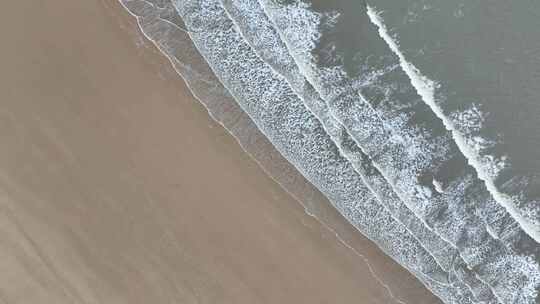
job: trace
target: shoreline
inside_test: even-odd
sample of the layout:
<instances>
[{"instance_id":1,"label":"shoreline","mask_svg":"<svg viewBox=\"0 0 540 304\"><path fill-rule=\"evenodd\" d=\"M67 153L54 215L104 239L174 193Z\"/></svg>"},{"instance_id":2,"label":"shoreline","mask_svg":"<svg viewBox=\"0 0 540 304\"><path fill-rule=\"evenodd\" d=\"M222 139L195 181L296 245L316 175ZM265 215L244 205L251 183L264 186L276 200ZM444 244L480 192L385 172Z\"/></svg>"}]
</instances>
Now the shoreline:
<instances>
[{"instance_id":1,"label":"shoreline","mask_svg":"<svg viewBox=\"0 0 540 304\"><path fill-rule=\"evenodd\" d=\"M147 43L135 47L133 41L142 41L127 13L114 0L79 4L61 1L46 8L35 8L30 4L15 3L13 11L25 11L38 28L23 28L20 37L41 37L28 40L20 56L31 61L6 63L10 73L3 83L13 88L2 112L3 133L1 139L11 148L1 156L0 172L2 238L9 241L0 246L7 248L2 267L12 274L10 281L0 283L2 298L24 298L26 303L38 299L42 302L165 303L169 301L214 303L293 302L339 299L345 302L363 298L382 303L388 300L386 290L370 280L369 269L328 230L310 216L254 163L220 125L209 119L206 109L198 105L161 54ZM407 302L420 298L416 303L433 303L431 296L418 282L403 282L403 278L412 277L363 237L320 200L322 221L328 220L349 244L364 255L396 295ZM63 40L50 34L63 29ZM98 29L87 28L91 22L99 23ZM19 53L15 47L4 58ZM64 43L63 48L53 45L59 40ZM79 23L68 30L69 21ZM13 21L24 18L14 15Z\"/></svg>"},{"instance_id":2,"label":"shoreline","mask_svg":"<svg viewBox=\"0 0 540 304\"><path fill-rule=\"evenodd\" d=\"M346 219L334 209L331 204L322 193L301 175L272 145L252 122L242 128L254 129L259 142L263 141L266 150L270 150L269 152L272 163L264 162L264 157L257 157L257 151L250 151L249 142L247 145L223 122L226 118L219 116L223 113L214 113L211 103L205 102L196 96L195 99L207 109L210 116L224 127L227 131L237 142L248 156L257 163L260 168L276 183L286 192L294 198L305 210L306 214L310 215L341 242L346 247L353 251L359 258L365 262L374 279L380 283L387 291L389 297L394 301L400 303L405 303L393 294L392 289L382 279L378 277L377 271L370 265L369 259L359 252L358 240L354 235L364 238L362 234L357 229L350 225ZM175 64L175 59L168 54L166 50L161 49L159 43L157 42L145 32L140 22L137 26L142 35L152 44L157 48L159 53L168 59L169 62L174 68ZM119 2L128 13L137 20L139 17L130 11L120 0ZM236 105L236 101L232 101L239 111L243 113L247 120L251 119ZM378 246L372 243L372 241L366 238L360 242L366 241L379 250ZM294 176L293 178L288 177L281 172L285 171ZM175 68L177 74L186 81L181 72ZM397 268L404 270L402 266L396 263ZM294 185L286 184L294 180ZM347 239L354 244L351 245L344 239ZM167 45L163 47L167 50ZM412 275L405 270L408 275ZM275 168L277 163L278 170ZM194 92L190 87L190 91ZM247 138L247 142L251 141ZM301 182L297 182L300 178Z\"/></svg>"}]
</instances>

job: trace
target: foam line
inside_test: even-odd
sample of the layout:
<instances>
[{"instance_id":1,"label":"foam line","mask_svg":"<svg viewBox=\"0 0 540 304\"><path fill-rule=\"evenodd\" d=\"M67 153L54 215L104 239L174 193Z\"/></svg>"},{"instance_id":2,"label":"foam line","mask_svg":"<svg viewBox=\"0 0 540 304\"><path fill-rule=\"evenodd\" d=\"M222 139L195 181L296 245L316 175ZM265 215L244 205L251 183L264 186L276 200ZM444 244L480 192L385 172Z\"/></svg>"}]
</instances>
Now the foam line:
<instances>
[{"instance_id":1,"label":"foam line","mask_svg":"<svg viewBox=\"0 0 540 304\"><path fill-rule=\"evenodd\" d=\"M534 303L538 295L539 277L538 263L526 252L511 250L515 240L506 238L506 233L520 235L521 230L515 231L505 209L493 201L483 182L477 179L473 168L466 166L466 161L443 125L421 98L400 100L398 94L384 101L377 113L381 115L379 121L370 113L370 108L358 102L356 83L363 82L365 89L380 89L364 79L351 79L339 64L328 67L318 64L312 53L322 39L327 43L329 37L322 37L321 29L328 25L330 33L336 19L343 11L331 5L322 13L314 11L308 1L293 1L282 3L266 0L259 0L307 78L330 105L332 114L344 124L360 146L373 148L371 158L378 157L375 163L409 208L444 239L458 248L462 257L484 282L490 286L502 302L513 303ZM440 133L429 134L430 128L426 128L424 133L408 133L406 123L400 126L400 115L406 116L399 106L428 115ZM423 189L423 183L415 178L420 174L437 174L441 164L450 166L457 160L459 170L444 189L439 181L431 187L440 189L444 193L436 193L430 189ZM376 28L369 19L362 27L363 38L375 44L379 38L383 47L377 47L377 53L359 49L360 55L383 56L379 52L392 54L388 58L396 56L390 50L384 51L388 46L380 38ZM400 69L393 76L401 74L398 82L381 88L391 91L396 88L398 93L405 89L414 91L407 74ZM383 151L377 147L386 143L377 134L384 134L383 129L392 133L388 138L389 146ZM367 32L368 27L373 26L373 36ZM375 136L364 131L375 130ZM497 216L493 222L490 216Z\"/></svg>"},{"instance_id":2,"label":"foam line","mask_svg":"<svg viewBox=\"0 0 540 304\"><path fill-rule=\"evenodd\" d=\"M244 109L284 155L334 203L336 208L361 231L380 246L388 254L398 259L414 273L423 272L432 268L436 263L418 247L413 237L382 208L365 187L348 162L339 157L333 144L319 124L287 85L285 80L279 77L260 60L245 43L242 37L235 32L229 19L213 1L195 2L175 1L175 5L189 27L195 25L196 31L189 32L197 47L210 64L214 71ZM440 282L433 282L443 288L446 278L442 277ZM439 275L430 271L429 277L435 278ZM448 293L448 297L462 296L455 293ZM460 301L469 302L468 298L462 297ZM408 250L398 249L402 246L408 246ZM373 223L373 217L377 218L377 224ZM410 259L414 256L414 262L408 258L411 253ZM402 239L396 244L397 239Z\"/></svg>"},{"instance_id":3,"label":"foam line","mask_svg":"<svg viewBox=\"0 0 540 304\"><path fill-rule=\"evenodd\" d=\"M338 148L340 153L349 161L364 183L396 221L401 222L420 243L435 259L444 270L449 272L449 276L458 275L457 279L463 283L461 288L469 288L473 294L484 301L493 301L494 297L488 287L476 278L471 271L455 271L454 267L465 264L455 249L427 227L409 210L397 196L384 178L373 165L369 157L361 151L345 129L333 116L328 114L328 107L315 90L305 79L272 24L268 19L257 0L220 0L228 15L233 22L244 39L254 50L261 59L278 74L284 77L293 91L297 94L306 106L319 120Z\"/></svg>"},{"instance_id":4,"label":"foam line","mask_svg":"<svg viewBox=\"0 0 540 304\"><path fill-rule=\"evenodd\" d=\"M403 53L400 51L398 43L389 33L381 17L372 7L368 5L368 15L373 24L377 26L381 37L388 45L393 52L399 57L400 65L409 77L413 85L423 100L442 121L445 127L452 132L453 138L460 150L468 160L469 164L474 167L477 172L479 178L483 180L488 190L498 203L501 204L520 225L524 231L532 237L536 242L540 243L540 219L534 221L524 217L516 207L519 203L512 199L512 197L500 192L495 185L493 180L488 171L483 165L478 154L467 144L467 140L444 113L442 109L435 101L435 90L437 83L423 75L413 64L407 61Z\"/></svg>"}]
</instances>

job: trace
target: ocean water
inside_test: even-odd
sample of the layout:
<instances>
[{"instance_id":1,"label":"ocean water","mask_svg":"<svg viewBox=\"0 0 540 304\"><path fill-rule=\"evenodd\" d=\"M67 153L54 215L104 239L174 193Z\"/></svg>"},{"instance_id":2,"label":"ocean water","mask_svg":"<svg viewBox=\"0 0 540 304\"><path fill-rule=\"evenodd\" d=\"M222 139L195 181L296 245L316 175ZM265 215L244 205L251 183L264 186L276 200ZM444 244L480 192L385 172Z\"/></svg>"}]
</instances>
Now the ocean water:
<instances>
[{"instance_id":1,"label":"ocean water","mask_svg":"<svg viewBox=\"0 0 540 304\"><path fill-rule=\"evenodd\" d=\"M540 142L540 110L538 106L540 95L540 43L537 30L540 26L540 4L528 1L517 4L506 1L491 1L487 4L465 1L403 1L398 4L393 1L377 0L369 3L379 14L409 63L418 68L425 77L433 82L432 107L451 130L461 150L478 172L482 179L490 184L490 190L497 200L504 205L536 241L540 241L540 175L540 153L538 149Z\"/></svg>"},{"instance_id":2,"label":"ocean water","mask_svg":"<svg viewBox=\"0 0 540 304\"><path fill-rule=\"evenodd\" d=\"M244 38L261 58L280 75L284 76L289 83L292 90L298 95L309 110L316 116L339 149L341 154L349 161L364 183L376 197L379 202L389 211L396 220L400 221L431 254L445 271L457 276L461 283L468 281L477 281L469 285L475 288L470 290L479 298L488 299L493 296L487 286L476 279L474 275L462 266L464 262L453 247L422 224L397 196L383 177L374 166L369 158L351 138L344 127L333 116L328 114L328 107L311 85L306 80L296 66L285 45L280 39L278 33L274 29L256 0L248 1L221 0L223 5L229 16L234 22ZM464 268L465 272L457 271ZM273 52L268 52L269 48Z\"/></svg>"},{"instance_id":3,"label":"ocean water","mask_svg":"<svg viewBox=\"0 0 540 304\"><path fill-rule=\"evenodd\" d=\"M540 101L534 102L538 89L538 34L530 27L520 32L520 26L534 26L540 6L529 3L517 8L497 2L468 4L461 1L372 1L334 0L120 0L137 17L143 32L161 48L198 99L209 108L209 113L237 138L240 144L261 163L268 173L301 201L307 202L318 190L361 233L375 242L383 251L408 270L445 303L538 303L540 284L540 246L538 242L539 219L537 153L540 143L535 137L540 121ZM518 38L497 38L502 29ZM525 14L524 19L514 26L509 20ZM508 126L509 117L518 117L522 120ZM281 155L268 155L270 144ZM518 148L520 143L532 152L528 153ZM306 186L306 180L319 190ZM472 42L475 34L483 37Z\"/></svg>"}]
</instances>

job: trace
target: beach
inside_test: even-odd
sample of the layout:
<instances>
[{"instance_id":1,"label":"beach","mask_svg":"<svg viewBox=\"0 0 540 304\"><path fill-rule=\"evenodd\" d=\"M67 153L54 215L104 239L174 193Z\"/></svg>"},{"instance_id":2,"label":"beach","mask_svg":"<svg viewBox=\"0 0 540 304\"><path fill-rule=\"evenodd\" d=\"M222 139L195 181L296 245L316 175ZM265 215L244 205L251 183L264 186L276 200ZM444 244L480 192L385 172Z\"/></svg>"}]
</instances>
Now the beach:
<instances>
[{"instance_id":1,"label":"beach","mask_svg":"<svg viewBox=\"0 0 540 304\"><path fill-rule=\"evenodd\" d=\"M213 120L193 96L167 60L138 30L135 20L115 0L59 1L7 2L0 14L2 37L0 86L3 97L0 103L0 295L0 303L367 303L440 303L422 284L345 221L319 193L311 202L317 206L319 220L307 214L303 206L266 174L229 133Z\"/></svg>"}]
</instances>

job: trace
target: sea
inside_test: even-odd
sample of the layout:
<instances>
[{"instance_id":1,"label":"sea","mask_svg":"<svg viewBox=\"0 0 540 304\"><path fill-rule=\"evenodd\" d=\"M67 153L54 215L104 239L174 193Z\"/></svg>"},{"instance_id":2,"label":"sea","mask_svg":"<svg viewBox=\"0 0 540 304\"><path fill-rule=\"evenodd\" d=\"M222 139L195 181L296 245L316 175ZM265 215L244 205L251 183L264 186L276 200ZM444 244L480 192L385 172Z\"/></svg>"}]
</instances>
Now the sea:
<instances>
[{"instance_id":1,"label":"sea","mask_svg":"<svg viewBox=\"0 0 540 304\"><path fill-rule=\"evenodd\" d=\"M141 30L171 62L197 99L208 108L209 114L234 136L247 153L251 154L269 175L308 207L310 194L299 190L298 175L304 178L327 198L334 208L362 234L374 242L386 254L410 272L444 303L540 303L540 1L387 0L119 0L137 19ZM283 166L265 153L265 145L272 145L291 166ZM250 135L255 128L264 138L255 139Z\"/></svg>"}]
</instances>

